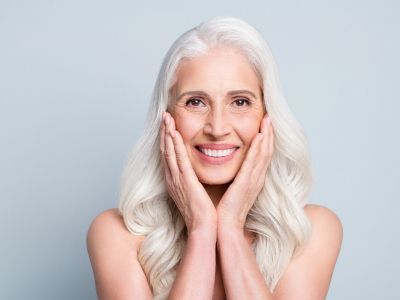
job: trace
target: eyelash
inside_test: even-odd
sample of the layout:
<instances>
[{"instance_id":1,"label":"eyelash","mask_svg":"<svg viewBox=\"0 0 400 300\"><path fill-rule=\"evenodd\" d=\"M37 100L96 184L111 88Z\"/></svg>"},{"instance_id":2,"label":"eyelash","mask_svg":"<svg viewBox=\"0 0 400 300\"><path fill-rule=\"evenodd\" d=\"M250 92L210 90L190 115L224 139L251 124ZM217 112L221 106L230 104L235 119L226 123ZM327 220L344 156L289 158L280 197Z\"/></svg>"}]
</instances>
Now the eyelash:
<instances>
[{"instance_id":1,"label":"eyelash","mask_svg":"<svg viewBox=\"0 0 400 300\"><path fill-rule=\"evenodd\" d=\"M249 99L245 98L238 98L237 100L236 98L234 102L244 100L247 102L247 106L250 106L251 105L251 101ZM187 105L187 104L196 100L201 101L202 101L201 99L197 98L191 98L187 100L185 104ZM242 107L244 106L240 106L238 107ZM199 106L194 106L197 107Z\"/></svg>"}]
</instances>

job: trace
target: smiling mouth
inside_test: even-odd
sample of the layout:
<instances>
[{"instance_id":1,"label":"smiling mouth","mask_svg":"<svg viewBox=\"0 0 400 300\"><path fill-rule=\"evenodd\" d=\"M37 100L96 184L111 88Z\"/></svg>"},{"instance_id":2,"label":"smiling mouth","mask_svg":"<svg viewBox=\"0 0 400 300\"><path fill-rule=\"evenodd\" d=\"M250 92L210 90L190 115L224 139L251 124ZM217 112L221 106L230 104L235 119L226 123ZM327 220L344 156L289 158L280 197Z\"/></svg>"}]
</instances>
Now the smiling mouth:
<instances>
[{"instance_id":1,"label":"smiling mouth","mask_svg":"<svg viewBox=\"0 0 400 300\"><path fill-rule=\"evenodd\" d=\"M203 154L209 157L216 158L221 158L229 156L238 149L240 148L238 147L233 147L228 149L218 150L212 149L202 148L198 146L195 146L196 149Z\"/></svg>"}]
</instances>

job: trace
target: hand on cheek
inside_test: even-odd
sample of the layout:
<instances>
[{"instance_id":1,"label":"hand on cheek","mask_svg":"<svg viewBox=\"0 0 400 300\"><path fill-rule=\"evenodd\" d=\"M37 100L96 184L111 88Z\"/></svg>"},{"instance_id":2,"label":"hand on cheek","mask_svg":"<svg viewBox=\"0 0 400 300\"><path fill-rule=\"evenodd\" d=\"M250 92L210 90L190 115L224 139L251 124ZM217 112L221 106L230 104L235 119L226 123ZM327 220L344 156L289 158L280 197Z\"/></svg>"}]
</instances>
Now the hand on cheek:
<instances>
[{"instance_id":1,"label":"hand on cheek","mask_svg":"<svg viewBox=\"0 0 400 300\"><path fill-rule=\"evenodd\" d=\"M160 148L162 160L164 168L166 182L169 195L171 196L182 215L186 224L189 233L200 228L211 229L216 228L216 211L212 202L203 186L199 181L193 169L180 133L175 128L175 121L169 113L164 113L160 136Z\"/></svg>"},{"instance_id":2,"label":"hand on cheek","mask_svg":"<svg viewBox=\"0 0 400 300\"><path fill-rule=\"evenodd\" d=\"M234 180L225 193L217 207L218 222L218 226L223 225L233 226L237 228L244 228L244 226L247 215L264 185L265 181L266 173L272 157L274 146L274 138L273 129L267 114L266 113L261 123L260 132L255 135L240 169Z\"/></svg>"}]
</instances>

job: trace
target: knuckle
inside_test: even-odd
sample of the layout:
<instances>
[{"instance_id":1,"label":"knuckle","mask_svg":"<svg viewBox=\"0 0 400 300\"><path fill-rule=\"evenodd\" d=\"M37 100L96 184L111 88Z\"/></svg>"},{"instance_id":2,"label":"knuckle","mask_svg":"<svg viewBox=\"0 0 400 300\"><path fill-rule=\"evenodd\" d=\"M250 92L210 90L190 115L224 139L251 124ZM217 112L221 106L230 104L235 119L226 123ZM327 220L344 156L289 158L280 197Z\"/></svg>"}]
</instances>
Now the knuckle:
<instances>
[{"instance_id":1,"label":"knuckle","mask_svg":"<svg viewBox=\"0 0 400 300\"><path fill-rule=\"evenodd\" d=\"M178 164L181 164L182 159L182 155L179 153L176 154L176 159Z\"/></svg>"}]
</instances>

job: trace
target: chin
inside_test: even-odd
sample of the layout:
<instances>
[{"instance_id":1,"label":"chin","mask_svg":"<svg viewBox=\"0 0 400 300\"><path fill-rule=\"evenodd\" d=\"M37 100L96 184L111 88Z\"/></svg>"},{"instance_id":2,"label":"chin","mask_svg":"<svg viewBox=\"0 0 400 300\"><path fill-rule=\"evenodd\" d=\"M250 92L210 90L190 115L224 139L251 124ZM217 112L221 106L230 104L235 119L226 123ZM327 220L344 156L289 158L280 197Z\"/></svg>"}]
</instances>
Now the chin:
<instances>
[{"instance_id":1,"label":"chin","mask_svg":"<svg viewBox=\"0 0 400 300\"><path fill-rule=\"evenodd\" d=\"M234 179L236 174L225 174L227 175L219 174L215 174L213 177L212 174L197 174L198 178L201 183L209 185L220 185L232 182Z\"/></svg>"}]
</instances>

